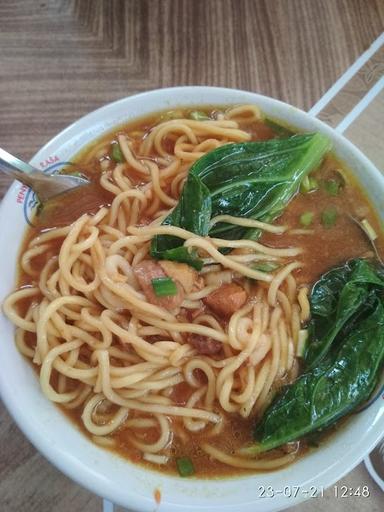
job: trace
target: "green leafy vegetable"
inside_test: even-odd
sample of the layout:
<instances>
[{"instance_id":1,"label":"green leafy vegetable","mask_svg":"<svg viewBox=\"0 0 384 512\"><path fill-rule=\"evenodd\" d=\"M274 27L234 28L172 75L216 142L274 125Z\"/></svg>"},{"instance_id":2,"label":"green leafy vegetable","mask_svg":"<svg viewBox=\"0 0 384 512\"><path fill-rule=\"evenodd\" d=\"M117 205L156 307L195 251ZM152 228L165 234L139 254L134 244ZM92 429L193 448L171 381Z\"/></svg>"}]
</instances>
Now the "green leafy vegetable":
<instances>
[{"instance_id":1,"label":"green leafy vegetable","mask_svg":"<svg viewBox=\"0 0 384 512\"><path fill-rule=\"evenodd\" d=\"M353 327L352 319L363 307L371 305L372 297L376 296L378 289L384 289L384 280L375 268L368 260L357 259L335 268L325 274L321 278L313 287L310 299L311 309L311 321L309 325L311 343L306 354L306 363L308 367L313 367L326 355L330 347L345 326Z\"/></svg>"},{"instance_id":2,"label":"green leafy vegetable","mask_svg":"<svg viewBox=\"0 0 384 512\"><path fill-rule=\"evenodd\" d=\"M299 438L313 431L325 428L352 410L360 403L368 398L376 384L378 372L382 364L384 353L384 311L383 304L377 300L375 311L365 320L361 322L356 331L350 334L334 358L329 357L311 372L303 374L297 381L284 392L265 414L261 423L257 428L256 434L260 439L259 451L269 450L285 443Z\"/></svg>"},{"instance_id":3,"label":"green leafy vegetable","mask_svg":"<svg viewBox=\"0 0 384 512\"><path fill-rule=\"evenodd\" d=\"M192 111L189 115L190 118L197 121L205 121L210 119L209 116L205 113L201 111Z\"/></svg>"},{"instance_id":4,"label":"green leafy vegetable","mask_svg":"<svg viewBox=\"0 0 384 512\"><path fill-rule=\"evenodd\" d=\"M314 217L314 213L309 211L308 212L304 212L300 217L300 224L305 227L307 227L311 225L313 221Z\"/></svg>"},{"instance_id":5,"label":"green leafy vegetable","mask_svg":"<svg viewBox=\"0 0 384 512\"><path fill-rule=\"evenodd\" d=\"M121 163L125 161L125 159L120 147L119 143L113 143L112 145L111 156L114 161Z\"/></svg>"},{"instance_id":6,"label":"green leafy vegetable","mask_svg":"<svg viewBox=\"0 0 384 512\"><path fill-rule=\"evenodd\" d=\"M338 195L340 191L341 185L338 181L333 179L329 179L329 180L324 181L324 187L327 193L331 196L336 196Z\"/></svg>"},{"instance_id":7,"label":"green leafy vegetable","mask_svg":"<svg viewBox=\"0 0 384 512\"><path fill-rule=\"evenodd\" d=\"M252 269L261 271L262 272L272 272L276 270L280 267L280 264L279 264L275 262L270 262L264 261L266 262L259 262L252 265Z\"/></svg>"},{"instance_id":8,"label":"green leafy vegetable","mask_svg":"<svg viewBox=\"0 0 384 512\"><path fill-rule=\"evenodd\" d=\"M189 457L181 457L176 459L176 463L180 476L185 477L192 476L195 472L195 470L192 461Z\"/></svg>"},{"instance_id":9,"label":"green leafy vegetable","mask_svg":"<svg viewBox=\"0 0 384 512\"><path fill-rule=\"evenodd\" d=\"M338 215L338 213L335 207L327 207L322 213L321 217L321 221L323 225L326 229L329 229L335 225Z\"/></svg>"},{"instance_id":10,"label":"green leafy vegetable","mask_svg":"<svg viewBox=\"0 0 384 512\"><path fill-rule=\"evenodd\" d=\"M244 238L257 239L260 235L260 230L242 227L224 223L217 223L210 230L210 219L218 215L229 215L256 219L266 222L271 222L282 213L285 207L297 192L303 177L319 165L324 155L330 148L330 141L323 134L313 134L296 135L286 139L276 139L260 142L251 142L225 145L205 155L195 162L191 168L178 204L171 214L166 218L163 224L181 227L202 236L208 235L228 239ZM193 261L191 254L180 250L183 240L167 235L157 235L152 241L151 256L158 259L173 259L201 267L201 261L197 258Z\"/></svg>"},{"instance_id":11,"label":"green leafy vegetable","mask_svg":"<svg viewBox=\"0 0 384 512\"><path fill-rule=\"evenodd\" d=\"M384 269L365 260L358 259L330 271L315 285L311 295L311 308L312 316L307 359L308 364L304 373L292 385L285 387L265 412L260 423L256 426L255 437L258 441L246 450L251 454L269 450L308 435L313 435L328 427L368 399L377 384L384 361ZM311 344L317 345L316 351L311 350Z\"/></svg>"},{"instance_id":12,"label":"green leafy vegetable","mask_svg":"<svg viewBox=\"0 0 384 512\"><path fill-rule=\"evenodd\" d=\"M168 277L161 277L152 279L152 286L154 290L156 296L160 297L165 296L172 296L177 294L177 287L175 283L172 278Z\"/></svg>"}]
</instances>

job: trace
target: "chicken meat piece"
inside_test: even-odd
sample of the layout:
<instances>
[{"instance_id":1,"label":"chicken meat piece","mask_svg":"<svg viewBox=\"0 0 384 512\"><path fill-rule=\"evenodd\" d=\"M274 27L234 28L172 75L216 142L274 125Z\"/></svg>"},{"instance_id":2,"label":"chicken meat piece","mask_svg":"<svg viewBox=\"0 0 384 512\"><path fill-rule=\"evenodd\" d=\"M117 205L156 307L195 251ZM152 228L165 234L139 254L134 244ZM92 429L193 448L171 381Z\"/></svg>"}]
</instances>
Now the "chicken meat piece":
<instances>
[{"instance_id":1,"label":"chicken meat piece","mask_svg":"<svg viewBox=\"0 0 384 512\"><path fill-rule=\"evenodd\" d=\"M197 271L190 266L184 263L175 262L167 260L163 260L158 262L159 264L166 274L174 280L181 284L186 294L190 294L194 287L194 286L198 279L198 275Z\"/></svg>"},{"instance_id":2,"label":"chicken meat piece","mask_svg":"<svg viewBox=\"0 0 384 512\"><path fill-rule=\"evenodd\" d=\"M187 340L190 345L197 350L200 354L207 355L213 355L219 353L222 349L222 343L212 338L196 334L189 334Z\"/></svg>"},{"instance_id":3,"label":"chicken meat piece","mask_svg":"<svg viewBox=\"0 0 384 512\"><path fill-rule=\"evenodd\" d=\"M183 286L176 280L174 280L177 288L177 294L166 296L156 296L153 286L152 279L172 277L166 273L160 265L159 263L152 260L144 260L132 267L133 272L147 300L152 304L163 307L168 310L172 310L180 306L184 299L185 295Z\"/></svg>"},{"instance_id":4,"label":"chicken meat piece","mask_svg":"<svg viewBox=\"0 0 384 512\"><path fill-rule=\"evenodd\" d=\"M239 285L235 283L224 284L204 298L203 301L213 312L220 316L229 317L243 306L247 300L247 292Z\"/></svg>"}]
</instances>

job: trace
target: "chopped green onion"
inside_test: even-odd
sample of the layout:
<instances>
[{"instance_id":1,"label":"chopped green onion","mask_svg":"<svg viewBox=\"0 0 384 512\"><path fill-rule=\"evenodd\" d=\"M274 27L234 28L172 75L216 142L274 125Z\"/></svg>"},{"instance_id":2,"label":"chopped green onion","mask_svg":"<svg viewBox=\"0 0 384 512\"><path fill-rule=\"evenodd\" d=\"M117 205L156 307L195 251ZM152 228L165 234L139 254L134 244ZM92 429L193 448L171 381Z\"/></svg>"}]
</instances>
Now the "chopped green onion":
<instances>
[{"instance_id":1,"label":"chopped green onion","mask_svg":"<svg viewBox=\"0 0 384 512\"><path fill-rule=\"evenodd\" d=\"M189 457L181 457L176 459L177 468L179 472L180 476L185 477L192 476L195 472L195 470L192 461Z\"/></svg>"},{"instance_id":2,"label":"chopped green onion","mask_svg":"<svg viewBox=\"0 0 384 512\"><path fill-rule=\"evenodd\" d=\"M166 121L183 118L184 116L183 111L181 110L172 110L167 112L161 116L161 121Z\"/></svg>"},{"instance_id":3,"label":"chopped green onion","mask_svg":"<svg viewBox=\"0 0 384 512\"><path fill-rule=\"evenodd\" d=\"M314 217L314 213L313 212L307 211L308 212L304 212L300 217L300 224L305 227L307 227L311 225L313 221Z\"/></svg>"},{"instance_id":4,"label":"chopped green onion","mask_svg":"<svg viewBox=\"0 0 384 512\"><path fill-rule=\"evenodd\" d=\"M360 224L361 224L362 227L370 240L372 241L376 240L378 236L376 232L367 219L363 219Z\"/></svg>"},{"instance_id":5,"label":"chopped green onion","mask_svg":"<svg viewBox=\"0 0 384 512\"><path fill-rule=\"evenodd\" d=\"M333 179L329 179L331 180L327 180L324 182L324 186L327 193L332 196L336 196L339 194L341 186L341 184L337 181Z\"/></svg>"},{"instance_id":6,"label":"chopped green onion","mask_svg":"<svg viewBox=\"0 0 384 512\"><path fill-rule=\"evenodd\" d=\"M307 193L316 190L318 187L318 182L315 177L309 176L305 176L300 185L300 191L303 193Z\"/></svg>"},{"instance_id":7,"label":"chopped green onion","mask_svg":"<svg viewBox=\"0 0 384 512\"><path fill-rule=\"evenodd\" d=\"M318 182L315 177L309 176L309 180L310 190L316 190L318 187Z\"/></svg>"},{"instance_id":8,"label":"chopped green onion","mask_svg":"<svg viewBox=\"0 0 384 512\"><path fill-rule=\"evenodd\" d=\"M266 262L260 262L253 265L252 264L252 269L257 270L263 272L270 272L274 271L280 267L280 265L278 263L274 262L270 262L264 261Z\"/></svg>"},{"instance_id":9,"label":"chopped green onion","mask_svg":"<svg viewBox=\"0 0 384 512\"><path fill-rule=\"evenodd\" d=\"M77 171L75 172L71 172L70 175L76 177L81 178L85 177L79 172Z\"/></svg>"},{"instance_id":10,"label":"chopped green onion","mask_svg":"<svg viewBox=\"0 0 384 512\"><path fill-rule=\"evenodd\" d=\"M306 193L309 192L310 188L309 183L309 177L307 176L305 176L302 181L300 185L300 190L302 193Z\"/></svg>"},{"instance_id":11,"label":"chopped green onion","mask_svg":"<svg viewBox=\"0 0 384 512\"><path fill-rule=\"evenodd\" d=\"M192 111L189 115L190 118L197 121L205 121L210 119L209 116L205 113L201 111Z\"/></svg>"},{"instance_id":12,"label":"chopped green onion","mask_svg":"<svg viewBox=\"0 0 384 512\"><path fill-rule=\"evenodd\" d=\"M121 163L125 161L123 154L120 147L119 143L113 143L112 146L111 156L113 160L114 160Z\"/></svg>"},{"instance_id":13,"label":"chopped green onion","mask_svg":"<svg viewBox=\"0 0 384 512\"><path fill-rule=\"evenodd\" d=\"M337 211L335 207L330 207L326 209L322 213L321 217L321 221L324 227L328 229L332 227L336 222L338 215Z\"/></svg>"},{"instance_id":14,"label":"chopped green onion","mask_svg":"<svg viewBox=\"0 0 384 512\"><path fill-rule=\"evenodd\" d=\"M305 352L308 338L308 330L306 329L300 329L298 335L298 340L296 352L296 356L301 358L304 357Z\"/></svg>"},{"instance_id":15,"label":"chopped green onion","mask_svg":"<svg viewBox=\"0 0 384 512\"><path fill-rule=\"evenodd\" d=\"M69 172L65 169L64 169L57 174L63 175L67 175L76 177L80 178L87 179L85 175L78 171L69 171Z\"/></svg>"},{"instance_id":16,"label":"chopped green onion","mask_svg":"<svg viewBox=\"0 0 384 512\"><path fill-rule=\"evenodd\" d=\"M156 296L160 297L165 296L172 296L177 294L178 292L176 284L171 277L160 277L152 279L152 285Z\"/></svg>"}]
</instances>

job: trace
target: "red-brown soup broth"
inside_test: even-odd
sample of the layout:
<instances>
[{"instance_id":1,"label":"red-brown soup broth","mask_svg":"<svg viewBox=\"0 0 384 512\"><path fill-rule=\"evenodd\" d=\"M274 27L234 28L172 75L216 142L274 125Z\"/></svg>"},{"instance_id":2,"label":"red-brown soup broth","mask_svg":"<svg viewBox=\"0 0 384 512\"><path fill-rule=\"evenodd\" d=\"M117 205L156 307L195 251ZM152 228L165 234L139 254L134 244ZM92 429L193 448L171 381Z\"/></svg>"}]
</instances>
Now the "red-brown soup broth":
<instances>
[{"instance_id":1,"label":"red-brown soup broth","mask_svg":"<svg viewBox=\"0 0 384 512\"><path fill-rule=\"evenodd\" d=\"M309 227L313 234L264 234L261 240L264 244L275 247L300 246L303 250L301 256L302 268L295 272L295 276L299 283L312 284L327 270L352 258L372 254L372 247L363 231L350 217L367 219L379 236L376 242L380 255L384 255L384 236L378 217L356 180L341 161L329 152L318 170L312 173L318 183L318 189L308 193L299 192L275 223L286 225L293 229L304 228L300 224L300 215L310 211L313 215L313 221ZM167 115L164 111L136 120L117 128L85 148L73 158L73 165L68 170L81 173L89 177L91 185L66 195L48 205L35 219L35 226L28 228L23 246L23 250L32 238L50 228L66 225L74 221L83 213L95 213L100 207L111 203L114 196L99 185L99 177L103 171L102 160L110 157L103 154L103 148L110 146L119 133L124 133L136 141L133 150L138 149L140 142L147 132ZM199 446L206 440L204 433L192 433L184 431L181 420L171 419L175 432L170 449L170 460L167 466L158 467L163 471L176 473L176 457L188 456L192 459L197 476L204 478L233 475L252 471L230 467L210 458ZM225 426L221 434L210 440L215 446L230 454L251 441L256 417L244 419L238 415L225 413L226 419ZM130 443L130 432L123 427L111 434L117 444L113 451L130 460L154 469L154 465L142 461L142 453ZM251 134L253 140L266 140L279 136L274 124L259 121L239 127ZM49 257L59 252L63 239L51 241L48 251L34 259L34 267L40 271ZM326 180L335 178L335 170L341 170L344 178L338 195L330 195L324 185ZM172 396L177 405L184 405L192 391L186 383L176 385ZM82 407L72 410L60 408L86 436L92 437L83 425L81 418ZM321 217L324 210L331 207L337 211L336 223L331 227L323 226ZM149 428L143 432L144 442L154 442L159 434L155 428ZM20 270L18 285L31 285L31 278ZM225 110L221 107L197 107L209 115L214 111ZM140 178L133 170L129 176L132 182L139 184ZM301 442L299 449L302 454L308 449L305 442ZM187 117L193 109L185 108L179 112ZM27 338L31 344L35 344L34 334L28 333ZM28 300L21 304L22 309L29 307ZM172 151L171 142L167 150ZM53 385L57 377L53 374Z\"/></svg>"}]
</instances>

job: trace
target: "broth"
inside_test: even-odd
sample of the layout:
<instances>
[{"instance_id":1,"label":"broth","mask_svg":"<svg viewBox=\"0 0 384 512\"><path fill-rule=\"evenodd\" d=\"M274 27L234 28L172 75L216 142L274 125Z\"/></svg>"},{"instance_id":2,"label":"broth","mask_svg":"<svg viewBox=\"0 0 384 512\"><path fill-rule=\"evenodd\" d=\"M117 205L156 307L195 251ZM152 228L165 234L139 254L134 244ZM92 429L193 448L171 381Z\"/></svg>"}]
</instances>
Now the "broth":
<instances>
[{"instance_id":1,"label":"broth","mask_svg":"<svg viewBox=\"0 0 384 512\"><path fill-rule=\"evenodd\" d=\"M313 285L320 275L334 266L354 257L365 256L373 251L366 236L350 217L366 218L379 235L377 245L379 252L384 256L384 239L378 219L363 192L349 171L331 152L326 157L319 169L312 175L317 179L318 189L308 193L298 193L285 209L284 213L277 219L276 224L287 225L292 229L302 229L299 216L310 211L314 218L309 228L313 234L285 234L279 235L264 233L260 241L270 247L291 247L298 246L305 249L299 259L303 264L302 268L294 272L298 284ZM91 181L91 185L68 194L53 202L35 218L35 225L27 230L22 252L26 249L30 241L51 228L63 226L75 221L84 213L96 213L101 207L110 205L115 195L99 185L99 177L111 163L110 155L105 151L121 132L134 140L133 151L138 151L139 143L135 142L167 115L163 112L137 120L107 134L86 148L74 158L70 171L84 173ZM176 473L176 458L188 456L192 459L197 475L204 478L238 474L249 470L235 469L213 459L199 447L208 439L206 433L185 432L181 419L171 418L173 437L168 451L170 456L169 463L160 470ZM214 446L230 454L251 441L255 417L242 418L239 414L225 413L226 420L224 430L214 438ZM115 441L114 452L136 463L154 467L142 459L141 451L131 443L131 431L123 426L109 436ZM253 140L265 140L279 136L278 130L272 123L259 122L245 123L241 128L251 134ZM59 252L64 238L59 238L48 243L46 251L34 258L33 267L39 277L48 258ZM194 390L184 382L175 385L172 394L173 401L183 407ZM323 184L340 168L345 179L337 195L330 195ZM66 416L89 437L94 438L84 427L81 417L83 407L68 409L61 407ZM325 227L321 219L325 209L332 207L337 211L336 222L330 227ZM142 428L140 439L148 443L155 442L158 435L156 427ZM31 276L20 270L18 285L23 286L34 284ZM129 176L134 185L141 185L140 174L131 169ZM33 298L24 300L20 305L21 311L26 312ZM210 115L213 110L221 111L220 107L213 108L199 107L199 111ZM28 333L26 345L33 346L35 342L35 335ZM300 444L300 454L309 450L304 439ZM278 389L285 380L274 382L274 389ZM52 382L54 387L58 385L57 375L53 375ZM144 417L133 411L129 418ZM182 109L182 114L188 116L191 109ZM67 390L75 383L68 378ZM275 455L286 452L280 450L274 450ZM150 154L148 159L154 159L158 155ZM146 219L141 218L138 223L146 223Z\"/></svg>"}]
</instances>

